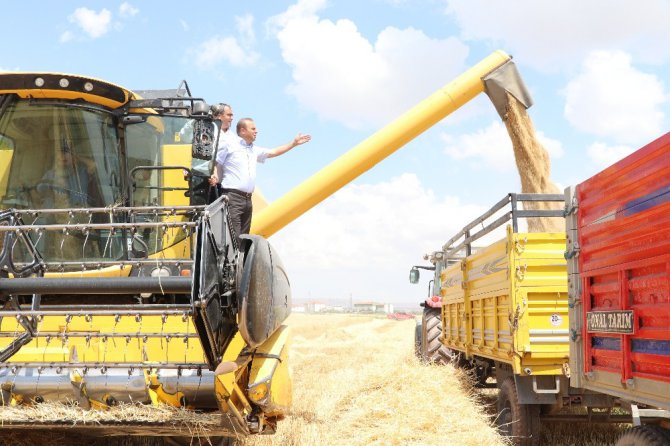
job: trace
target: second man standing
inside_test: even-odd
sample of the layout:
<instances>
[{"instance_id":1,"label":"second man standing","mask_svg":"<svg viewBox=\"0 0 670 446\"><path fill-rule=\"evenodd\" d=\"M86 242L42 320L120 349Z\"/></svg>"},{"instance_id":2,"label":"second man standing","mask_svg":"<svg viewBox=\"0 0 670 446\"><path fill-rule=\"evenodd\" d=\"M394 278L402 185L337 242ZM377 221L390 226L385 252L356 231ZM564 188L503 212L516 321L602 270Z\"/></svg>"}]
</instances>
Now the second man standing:
<instances>
[{"instance_id":1,"label":"second man standing","mask_svg":"<svg viewBox=\"0 0 670 446\"><path fill-rule=\"evenodd\" d=\"M238 137L225 140L220 144L216 157L216 168L209 181L211 185L219 187L223 193L228 195L230 218L232 228L238 238L242 234L246 234L250 231L253 208L252 208L251 196L255 188L256 170L256 163L262 163L268 158L272 158L283 154L297 146L310 141L312 136L299 133L292 141L272 149L267 149L254 144L258 132L255 122L250 118L243 118L237 123L236 130Z\"/></svg>"}]
</instances>

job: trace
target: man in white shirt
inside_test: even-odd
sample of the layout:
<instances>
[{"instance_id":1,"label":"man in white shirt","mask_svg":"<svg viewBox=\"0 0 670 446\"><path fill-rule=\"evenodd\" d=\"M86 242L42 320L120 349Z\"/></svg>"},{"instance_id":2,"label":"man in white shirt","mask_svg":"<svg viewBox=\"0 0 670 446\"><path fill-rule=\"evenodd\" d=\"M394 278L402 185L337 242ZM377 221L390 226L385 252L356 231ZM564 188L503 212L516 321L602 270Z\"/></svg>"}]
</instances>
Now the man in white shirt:
<instances>
[{"instance_id":1,"label":"man in white shirt","mask_svg":"<svg viewBox=\"0 0 670 446\"><path fill-rule=\"evenodd\" d=\"M220 185L222 192L228 195L229 211L232 228L236 236L248 233L251 225L252 207L251 196L255 188L256 168L257 163L262 163L268 158L272 158L283 154L297 146L311 141L311 135L298 134L292 141L272 149L268 149L254 145L258 131L254 121L250 118L243 118L237 124L236 129L238 138L230 142L225 142L219 146L216 158L216 169L209 181L211 185Z\"/></svg>"}]
</instances>

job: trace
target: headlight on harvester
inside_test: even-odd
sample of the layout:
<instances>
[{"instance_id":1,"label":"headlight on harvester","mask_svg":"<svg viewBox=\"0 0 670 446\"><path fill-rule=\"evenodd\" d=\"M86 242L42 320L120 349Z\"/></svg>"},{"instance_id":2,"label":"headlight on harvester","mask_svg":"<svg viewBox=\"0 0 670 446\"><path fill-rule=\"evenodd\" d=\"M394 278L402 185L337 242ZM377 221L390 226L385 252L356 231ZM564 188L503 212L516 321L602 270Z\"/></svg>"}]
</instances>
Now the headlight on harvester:
<instances>
[{"instance_id":1,"label":"headlight on harvester","mask_svg":"<svg viewBox=\"0 0 670 446\"><path fill-rule=\"evenodd\" d=\"M249 388L249 392L248 393L249 399L256 403L261 403L268 395L269 388L267 382L261 382Z\"/></svg>"},{"instance_id":2,"label":"headlight on harvester","mask_svg":"<svg viewBox=\"0 0 670 446\"><path fill-rule=\"evenodd\" d=\"M152 276L150 277L165 277L170 276L170 270L166 267L157 267L152 270L150 275Z\"/></svg>"}]
</instances>

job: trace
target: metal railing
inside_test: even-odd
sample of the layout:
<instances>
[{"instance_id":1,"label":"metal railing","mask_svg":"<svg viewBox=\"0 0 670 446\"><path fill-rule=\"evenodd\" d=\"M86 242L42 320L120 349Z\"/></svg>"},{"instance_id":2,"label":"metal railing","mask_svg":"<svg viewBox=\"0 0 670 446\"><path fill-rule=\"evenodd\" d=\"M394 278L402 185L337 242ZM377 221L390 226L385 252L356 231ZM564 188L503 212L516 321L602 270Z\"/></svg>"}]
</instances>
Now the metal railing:
<instances>
[{"instance_id":1,"label":"metal railing","mask_svg":"<svg viewBox=\"0 0 670 446\"><path fill-rule=\"evenodd\" d=\"M564 203L564 194L523 194L509 193L485 213L471 222L444 244L442 248L447 261L463 251L466 257L472 254L472 243L511 221L513 231L518 233L519 219L549 217L564 218L564 209L550 210L527 210L519 208L519 203L530 202L555 202ZM508 206L508 210L491 222L485 225L486 222ZM471 233L478 226L483 227L476 232Z\"/></svg>"}]
</instances>

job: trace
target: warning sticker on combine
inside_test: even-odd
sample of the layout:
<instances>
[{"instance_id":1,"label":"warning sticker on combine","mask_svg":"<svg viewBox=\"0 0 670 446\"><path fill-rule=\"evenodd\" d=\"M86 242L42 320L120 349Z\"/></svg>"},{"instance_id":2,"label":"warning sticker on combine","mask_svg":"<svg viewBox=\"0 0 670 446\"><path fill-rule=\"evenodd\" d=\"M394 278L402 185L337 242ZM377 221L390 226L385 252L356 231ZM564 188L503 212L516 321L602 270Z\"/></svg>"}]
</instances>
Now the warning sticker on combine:
<instances>
[{"instance_id":1,"label":"warning sticker on combine","mask_svg":"<svg viewBox=\"0 0 670 446\"><path fill-rule=\"evenodd\" d=\"M635 330L635 326L634 312L631 310L622 310L620 311L607 311L587 312L586 318L587 326L588 333L610 333L633 334Z\"/></svg>"}]
</instances>

